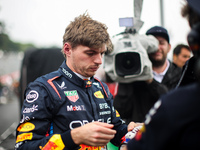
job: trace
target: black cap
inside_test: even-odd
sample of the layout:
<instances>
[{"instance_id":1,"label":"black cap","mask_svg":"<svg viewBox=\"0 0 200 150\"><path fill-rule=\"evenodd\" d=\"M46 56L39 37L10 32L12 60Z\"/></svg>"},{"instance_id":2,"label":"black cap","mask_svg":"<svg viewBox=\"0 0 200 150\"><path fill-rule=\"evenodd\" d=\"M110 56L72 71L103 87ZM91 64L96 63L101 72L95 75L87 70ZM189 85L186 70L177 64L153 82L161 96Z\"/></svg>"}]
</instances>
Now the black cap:
<instances>
[{"instance_id":1,"label":"black cap","mask_svg":"<svg viewBox=\"0 0 200 150\"><path fill-rule=\"evenodd\" d=\"M169 44L169 38L168 31L164 28L160 26L155 26L151 28L146 32L146 35L149 35L160 36L166 39Z\"/></svg>"},{"instance_id":2,"label":"black cap","mask_svg":"<svg viewBox=\"0 0 200 150\"><path fill-rule=\"evenodd\" d=\"M200 1L198 0L187 0L188 3L190 7L192 7L196 13L198 13L200 16Z\"/></svg>"}]
</instances>

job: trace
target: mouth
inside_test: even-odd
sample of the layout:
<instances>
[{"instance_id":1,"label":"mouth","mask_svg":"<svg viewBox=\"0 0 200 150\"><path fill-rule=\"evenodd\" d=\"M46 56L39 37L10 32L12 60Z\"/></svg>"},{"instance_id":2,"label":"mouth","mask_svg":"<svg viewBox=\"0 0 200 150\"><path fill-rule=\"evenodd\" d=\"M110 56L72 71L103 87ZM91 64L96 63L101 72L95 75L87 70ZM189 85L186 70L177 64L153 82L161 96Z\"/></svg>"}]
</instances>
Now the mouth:
<instances>
[{"instance_id":1,"label":"mouth","mask_svg":"<svg viewBox=\"0 0 200 150\"><path fill-rule=\"evenodd\" d=\"M158 52L154 53L154 56L161 56L163 54L161 52Z\"/></svg>"},{"instance_id":2,"label":"mouth","mask_svg":"<svg viewBox=\"0 0 200 150\"><path fill-rule=\"evenodd\" d=\"M90 71L91 69L94 73L95 72L100 68L98 67L90 67Z\"/></svg>"}]
</instances>

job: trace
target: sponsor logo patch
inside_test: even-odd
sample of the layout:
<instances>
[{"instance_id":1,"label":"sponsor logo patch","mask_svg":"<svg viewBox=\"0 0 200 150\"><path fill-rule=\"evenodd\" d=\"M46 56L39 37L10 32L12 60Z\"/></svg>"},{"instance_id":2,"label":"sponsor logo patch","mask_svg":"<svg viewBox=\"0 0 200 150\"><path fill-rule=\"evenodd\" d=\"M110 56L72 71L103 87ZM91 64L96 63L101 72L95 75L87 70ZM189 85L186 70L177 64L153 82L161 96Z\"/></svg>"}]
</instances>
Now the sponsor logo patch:
<instances>
[{"instance_id":1,"label":"sponsor logo patch","mask_svg":"<svg viewBox=\"0 0 200 150\"><path fill-rule=\"evenodd\" d=\"M23 113L23 117L20 121L20 123L26 122L30 120L29 116L25 116ZM34 119L34 118L33 117L33 119Z\"/></svg>"},{"instance_id":2,"label":"sponsor logo patch","mask_svg":"<svg viewBox=\"0 0 200 150\"><path fill-rule=\"evenodd\" d=\"M106 150L106 146L97 147L84 145L85 144L81 144L79 150Z\"/></svg>"},{"instance_id":3,"label":"sponsor logo patch","mask_svg":"<svg viewBox=\"0 0 200 150\"><path fill-rule=\"evenodd\" d=\"M104 98L104 97L101 91L98 91L94 93L94 96L97 98Z\"/></svg>"},{"instance_id":4,"label":"sponsor logo patch","mask_svg":"<svg viewBox=\"0 0 200 150\"><path fill-rule=\"evenodd\" d=\"M24 108L23 113L29 113L39 110L37 109L38 105L34 105L30 108Z\"/></svg>"},{"instance_id":5,"label":"sponsor logo patch","mask_svg":"<svg viewBox=\"0 0 200 150\"><path fill-rule=\"evenodd\" d=\"M96 82L92 83L96 86L97 86L97 88L101 89L103 88L99 85L100 84Z\"/></svg>"},{"instance_id":6,"label":"sponsor logo patch","mask_svg":"<svg viewBox=\"0 0 200 150\"><path fill-rule=\"evenodd\" d=\"M61 88L62 90L67 88L65 85L65 84L64 80L61 84L60 86L57 82L55 83L59 86L60 90Z\"/></svg>"},{"instance_id":7,"label":"sponsor logo patch","mask_svg":"<svg viewBox=\"0 0 200 150\"><path fill-rule=\"evenodd\" d=\"M18 134L16 141L16 143L21 142L27 140L31 140L33 136L33 133L24 133L19 135Z\"/></svg>"},{"instance_id":8,"label":"sponsor logo patch","mask_svg":"<svg viewBox=\"0 0 200 150\"><path fill-rule=\"evenodd\" d=\"M87 81L86 84L86 88L91 87L92 83L91 81Z\"/></svg>"},{"instance_id":9,"label":"sponsor logo patch","mask_svg":"<svg viewBox=\"0 0 200 150\"><path fill-rule=\"evenodd\" d=\"M17 129L17 131L24 132L30 131L34 129L35 127L35 125L29 122L28 122L21 124Z\"/></svg>"},{"instance_id":10,"label":"sponsor logo patch","mask_svg":"<svg viewBox=\"0 0 200 150\"><path fill-rule=\"evenodd\" d=\"M54 134L43 148L42 146L38 147L42 150L63 150L65 146L62 140L61 135L58 134Z\"/></svg>"},{"instance_id":11,"label":"sponsor logo patch","mask_svg":"<svg viewBox=\"0 0 200 150\"><path fill-rule=\"evenodd\" d=\"M65 68L62 68L63 73L70 78L72 78L72 74L68 72Z\"/></svg>"},{"instance_id":12,"label":"sponsor logo patch","mask_svg":"<svg viewBox=\"0 0 200 150\"><path fill-rule=\"evenodd\" d=\"M115 109L116 113L116 117L120 117L120 115L118 111L116 110Z\"/></svg>"},{"instance_id":13,"label":"sponsor logo patch","mask_svg":"<svg viewBox=\"0 0 200 150\"><path fill-rule=\"evenodd\" d=\"M100 115L104 115L111 114L111 111L102 111L104 112L99 112Z\"/></svg>"},{"instance_id":14,"label":"sponsor logo patch","mask_svg":"<svg viewBox=\"0 0 200 150\"><path fill-rule=\"evenodd\" d=\"M71 105L67 106L67 111L85 111L86 110L84 105L76 105L74 106Z\"/></svg>"},{"instance_id":15,"label":"sponsor logo patch","mask_svg":"<svg viewBox=\"0 0 200 150\"><path fill-rule=\"evenodd\" d=\"M39 96L38 92L34 90L31 90L26 97L26 101L29 103L31 103L37 100Z\"/></svg>"},{"instance_id":16,"label":"sponsor logo patch","mask_svg":"<svg viewBox=\"0 0 200 150\"><path fill-rule=\"evenodd\" d=\"M110 105L109 107L108 103L100 103L99 106L100 109L110 109Z\"/></svg>"},{"instance_id":17,"label":"sponsor logo patch","mask_svg":"<svg viewBox=\"0 0 200 150\"><path fill-rule=\"evenodd\" d=\"M78 94L76 90L72 90L74 91L64 91L65 94L70 101L75 102L79 99L79 98Z\"/></svg>"}]
</instances>

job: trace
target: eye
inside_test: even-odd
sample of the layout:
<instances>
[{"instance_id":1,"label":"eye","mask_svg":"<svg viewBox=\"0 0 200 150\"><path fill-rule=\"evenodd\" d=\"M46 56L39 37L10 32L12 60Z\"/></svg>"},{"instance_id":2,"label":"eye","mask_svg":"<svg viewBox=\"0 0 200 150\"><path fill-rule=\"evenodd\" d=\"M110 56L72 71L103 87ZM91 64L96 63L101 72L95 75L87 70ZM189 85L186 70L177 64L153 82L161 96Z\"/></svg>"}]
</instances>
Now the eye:
<instances>
[{"instance_id":1,"label":"eye","mask_svg":"<svg viewBox=\"0 0 200 150\"><path fill-rule=\"evenodd\" d=\"M102 52L101 55L102 56L106 53L104 52Z\"/></svg>"},{"instance_id":2,"label":"eye","mask_svg":"<svg viewBox=\"0 0 200 150\"><path fill-rule=\"evenodd\" d=\"M86 54L90 56L92 56L96 53L92 52L87 52Z\"/></svg>"}]
</instances>

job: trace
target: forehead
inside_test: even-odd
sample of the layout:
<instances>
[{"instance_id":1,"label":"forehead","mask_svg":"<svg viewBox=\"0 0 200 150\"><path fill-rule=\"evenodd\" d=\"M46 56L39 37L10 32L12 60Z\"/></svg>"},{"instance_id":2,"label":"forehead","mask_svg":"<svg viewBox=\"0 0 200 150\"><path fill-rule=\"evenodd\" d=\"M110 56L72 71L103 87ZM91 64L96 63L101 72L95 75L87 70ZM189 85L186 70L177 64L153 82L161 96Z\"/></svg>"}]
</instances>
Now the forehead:
<instances>
[{"instance_id":1,"label":"forehead","mask_svg":"<svg viewBox=\"0 0 200 150\"><path fill-rule=\"evenodd\" d=\"M192 53L190 52L191 51L187 49L183 47L182 49L181 47L181 53L188 54Z\"/></svg>"},{"instance_id":2,"label":"forehead","mask_svg":"<svg viewBox=\"0 0 200 150\"><path fill-rule=\"evenodd\" d=\"M164 37L160 36L155 36L157 39L158 40L162 42L167 42L167 41Z\"/></svg>"},{"instance_id":3,"label":"forehead","mask_svg":"<svg viewBox=\"0 0 200 150\"><path fill-rule=\"evenodd\" d=\"M97 52L100 52L101 53L106 51L107 49L107 48L106 44L104 44L100 47L87 47L89 51L90 50Z\"/></svg>"}]
</instances>

